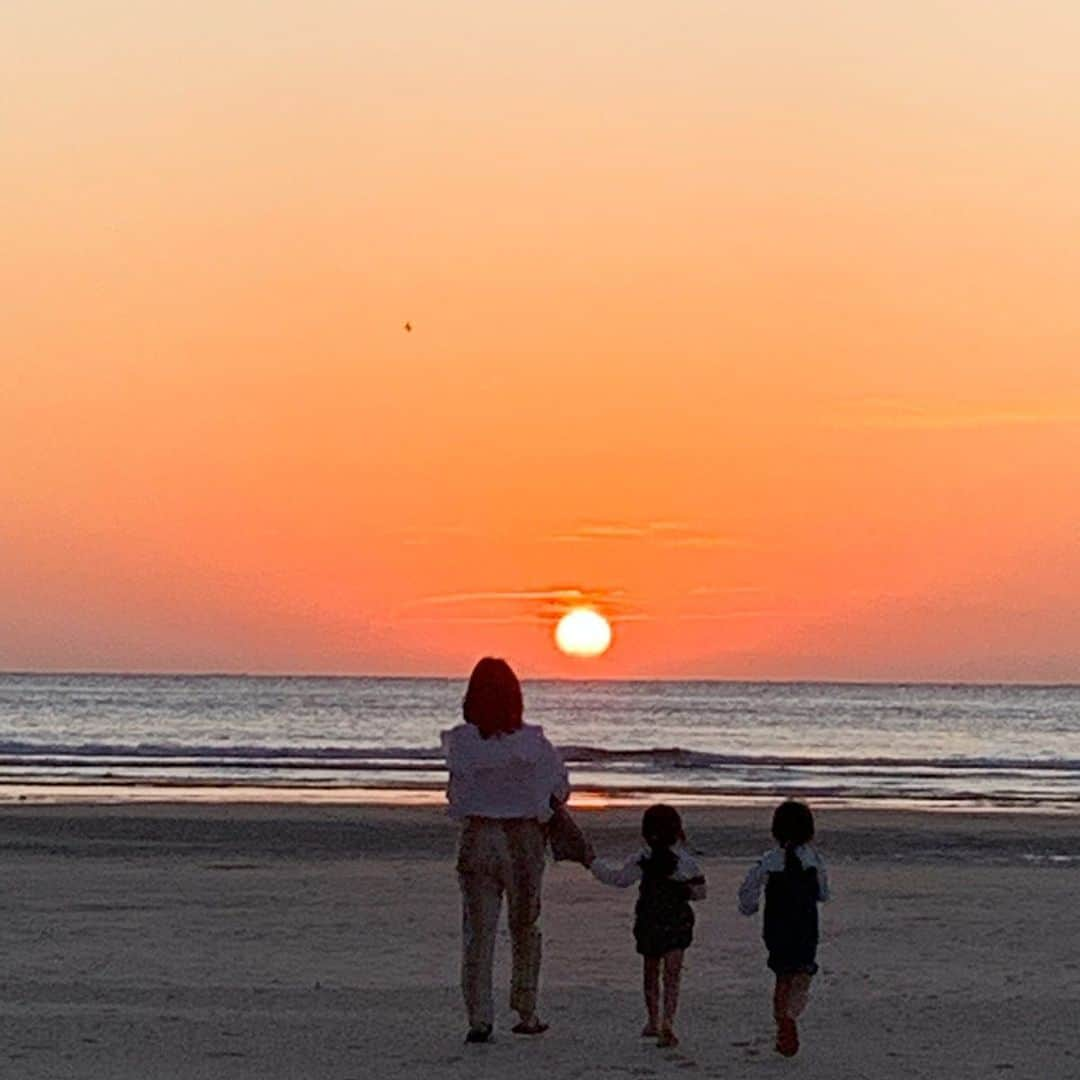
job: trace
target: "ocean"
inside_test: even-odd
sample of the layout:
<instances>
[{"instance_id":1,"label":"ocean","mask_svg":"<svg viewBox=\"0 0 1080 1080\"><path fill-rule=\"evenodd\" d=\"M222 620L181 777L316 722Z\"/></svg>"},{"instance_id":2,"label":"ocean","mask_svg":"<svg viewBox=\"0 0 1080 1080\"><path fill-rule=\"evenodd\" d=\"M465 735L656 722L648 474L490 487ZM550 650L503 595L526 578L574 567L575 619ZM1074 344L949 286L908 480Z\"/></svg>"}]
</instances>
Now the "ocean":
<instances>
[{"instance_id":1,"label":"ocean","mask_svg":"<svg viewBox=\"0 0 1080 1080\"><path fill-rule=\"evenodd\" d=\"M790 794L833 805L1080 811L1080 686L1008 686L670 681L530 681L525 686L526 720L541 724L565 756L579 798L623 803L666 797L682 802L755 803ZM439 751L439 732L459 721L464 679L417 678L0 674L0 801L175 799L317 801L438 800L446 779Z\"/></svg>"}]
</instances>

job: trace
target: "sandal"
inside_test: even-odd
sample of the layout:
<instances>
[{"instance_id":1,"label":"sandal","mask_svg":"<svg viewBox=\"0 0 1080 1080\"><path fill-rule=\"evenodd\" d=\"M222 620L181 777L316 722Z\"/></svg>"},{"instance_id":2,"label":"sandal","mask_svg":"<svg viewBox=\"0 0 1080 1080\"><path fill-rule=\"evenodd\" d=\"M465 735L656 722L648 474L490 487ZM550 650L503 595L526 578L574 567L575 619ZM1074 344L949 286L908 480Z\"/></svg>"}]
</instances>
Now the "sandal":
<instances>
[{"instance_id":1,"label":"sandal","mask_svg":"<svg viewBox=\"0 0 1080 1080\"><path fill-rule=\"evenodd\" d=\"M513 1033L521 1035L538 1035L548 1030L549 1025L541 1021L538 1018L534 1017L529 1020L522 1020L511 1029Z\"/></svg>"}]
</instances>

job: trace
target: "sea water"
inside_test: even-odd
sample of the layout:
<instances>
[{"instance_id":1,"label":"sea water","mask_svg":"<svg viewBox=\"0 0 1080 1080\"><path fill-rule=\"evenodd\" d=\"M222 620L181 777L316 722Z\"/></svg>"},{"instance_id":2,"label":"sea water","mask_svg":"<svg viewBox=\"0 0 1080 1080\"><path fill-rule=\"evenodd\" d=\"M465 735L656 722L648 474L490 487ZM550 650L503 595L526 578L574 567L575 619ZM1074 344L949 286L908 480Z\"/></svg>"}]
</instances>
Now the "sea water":
<instances>
[{"instance_id":1,"label":"sea water","mask_svg":"<svg viewBox=\"0 0 1080 1080\"><path fill-rule=\"evenodd\" d=\"M638 800L662 795L694 801L757 801L788 794L849 804L1080 810L1080 687L685 681L534 681L525 683L526 720L542 725L567 760L575 788L600 798ZM430 678L177 676L56 674L0 674L0 800L31 790L70 799L91 788L122 800L124 793L199 788L206 796L255 790L336 799L380 792L436 792L445 785L438 733L458 722L465 680Z\"/></svg>"}]
</instances>

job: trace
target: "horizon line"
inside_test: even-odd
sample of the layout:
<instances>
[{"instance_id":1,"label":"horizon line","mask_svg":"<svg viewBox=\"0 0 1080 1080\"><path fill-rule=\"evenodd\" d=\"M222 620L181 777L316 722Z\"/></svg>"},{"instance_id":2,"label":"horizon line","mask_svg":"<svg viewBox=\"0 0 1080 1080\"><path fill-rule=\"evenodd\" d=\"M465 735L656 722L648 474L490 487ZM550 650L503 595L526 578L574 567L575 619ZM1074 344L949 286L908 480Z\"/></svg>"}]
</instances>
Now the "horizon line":
<instances>
[{"instance_id":1,"label":"horizon line","mask_svg":"<svg viewBox=\"0 0 1080 1080\"><path fill-rule=\"evenodd\" d=\"M528 675L519 677L522 683L539 682L679 683L757 684L784 686L801 685L958 687L1049 689L1080 688L1080 681L1032 680L877 678L803 678L712 676L708 675L681 676ZM388 681L468 681L468 675L359 673L355 672L257 672L220 670L196 671L77 669L0 669L0 678L11 677L73 676L194 679L198 678L275 679L380 679Z\"/></svg>"}]
</instances>

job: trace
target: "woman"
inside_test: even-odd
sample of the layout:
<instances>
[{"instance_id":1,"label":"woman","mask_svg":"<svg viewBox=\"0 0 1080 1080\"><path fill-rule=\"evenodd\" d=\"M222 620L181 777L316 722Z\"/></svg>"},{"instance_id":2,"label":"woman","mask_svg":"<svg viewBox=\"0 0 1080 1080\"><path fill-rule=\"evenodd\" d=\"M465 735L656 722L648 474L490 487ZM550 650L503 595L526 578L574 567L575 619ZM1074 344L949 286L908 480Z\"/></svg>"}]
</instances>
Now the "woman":
<instances>
[{"instance_id":1,"label":"woman","mask_svg":"<svg viewBox=\"0 0 1080 1080\"><path fill-rule=\"evenodd\" d=\"M469 1021L468 1043L488 1042L493 1030L492 973L496 930L504 891L507 898L509 927L512 943L512 980L510 1006L521 1017L513 1032L528 1035L541 1034L547 1027L537 1016L537 994L541 957L540 898L545 855L545 824L552 816L552 803L564 803L569 793L567 774L560 757L539 726L523 724L523 697L518 679L504 659L483 658L473 670L462 706L465 722L442 734L449 773L448 795L450 817L463 822L457 866L463 901L462 988Z\"/></svg>"}]
</instances>

